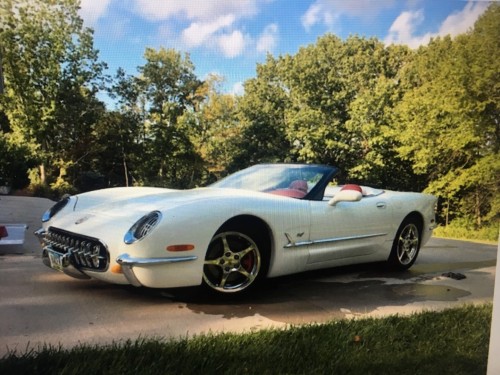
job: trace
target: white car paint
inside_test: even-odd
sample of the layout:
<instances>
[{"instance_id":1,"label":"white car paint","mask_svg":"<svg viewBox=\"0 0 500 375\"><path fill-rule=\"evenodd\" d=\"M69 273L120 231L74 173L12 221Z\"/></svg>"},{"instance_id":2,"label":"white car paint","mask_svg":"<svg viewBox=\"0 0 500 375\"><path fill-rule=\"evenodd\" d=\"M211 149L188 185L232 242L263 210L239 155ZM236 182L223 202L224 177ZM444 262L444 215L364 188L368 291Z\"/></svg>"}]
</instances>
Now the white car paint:
<instances>
[{"instance_id":1,"label":"white car paint","mask_svg":"<svg viewBox=\"0 0 500 375\"><path fill-rule=\"evenodd\" d=\"M157 188L133 187L99 190L70 197L68 204L54 216L44 223L40 237L52 227L98 239L105 245L109 253L109 265L105 272L88 270L84 267L78 270L82 274L108 282L122 284L136 284L148 287L160 288L201 285L205 258L211 240L224 223L232 218L244 215L252 216L264 222L269 230L271 256L267 276L272 277L304 271L348 264L388 260L398 227L410 212L416 212L424 218L420 246L424 245L430 237L433 228L435 198L426 194L394 192L362 187L364 195L359 202L340 201L333 206L328 203L330 197L338 193L339 188L327 187L324 200L304 200L247 190L223 188L199 188L185 191ZM141 217L153 211L161 212L161 221L151 233L144 238L131 244L124 243L125 234ZM139 262L131 267L134 278L128 277L118 262L133 258ZM167 251L168 246L192 244L193 250L178 252ZM139 264L141 260L158 260L158 263ZM170 263L164 261L182 259L187 260Z\"/></svg>"}]
</instances>

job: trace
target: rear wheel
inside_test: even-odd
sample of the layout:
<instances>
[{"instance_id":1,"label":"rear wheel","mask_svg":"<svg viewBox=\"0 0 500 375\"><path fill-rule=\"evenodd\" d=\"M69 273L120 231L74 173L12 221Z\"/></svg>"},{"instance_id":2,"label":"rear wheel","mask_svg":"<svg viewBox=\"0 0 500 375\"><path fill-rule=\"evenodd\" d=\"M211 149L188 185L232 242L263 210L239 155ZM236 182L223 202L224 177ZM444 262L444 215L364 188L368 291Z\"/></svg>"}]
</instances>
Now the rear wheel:
<instances>
[{"instance_id":1,"label":"rear wheel","mask_svg":"<svg viewBox=\"0 0 500 375\"><path fill-rule=\"evenodd\" d=\"M255 241L249 236L243 233L236 231L225 231L214 236L209 245L205 259L203 270L203 276L204 284L210 289L219 293L239 293L244 291L254 284L261 274L263 261L261 250Z\"/></svg>"},{"instance_id":2,"label":"rear wheel","mask_svg":"<svg viewBox=\"0 0 500 375\"><path fill-rule=\"evenodd\" d=\"M402 223L395 237L389 259L389 266L395 270L405 270L411 267L416 260L420 247L420 228L414 219L409 218Z\"/></svg>"}]
</instances>

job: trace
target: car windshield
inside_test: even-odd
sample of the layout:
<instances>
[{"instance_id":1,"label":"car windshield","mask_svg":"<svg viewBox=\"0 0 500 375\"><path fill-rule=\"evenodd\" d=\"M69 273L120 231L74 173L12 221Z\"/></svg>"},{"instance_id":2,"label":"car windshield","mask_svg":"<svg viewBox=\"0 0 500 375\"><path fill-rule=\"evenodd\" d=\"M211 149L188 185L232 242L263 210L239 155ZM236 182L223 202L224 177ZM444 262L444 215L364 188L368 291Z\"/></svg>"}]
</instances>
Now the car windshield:
<instances>
[{"instance_id":1,"label":"car windshield","mask_svg":"<svg viewBox=\"0 0 500 375\"><path fill-rule=\"evenodd\" d=\"M325 179L333 175L335 169L331 167L319 165L270 164L263 164L254 166L235 173L211 185L211 187L222 188L229 188L249 190L287 196L295 198L303 198L319 184L325 184Z\"/></svg>"}]
</instances>

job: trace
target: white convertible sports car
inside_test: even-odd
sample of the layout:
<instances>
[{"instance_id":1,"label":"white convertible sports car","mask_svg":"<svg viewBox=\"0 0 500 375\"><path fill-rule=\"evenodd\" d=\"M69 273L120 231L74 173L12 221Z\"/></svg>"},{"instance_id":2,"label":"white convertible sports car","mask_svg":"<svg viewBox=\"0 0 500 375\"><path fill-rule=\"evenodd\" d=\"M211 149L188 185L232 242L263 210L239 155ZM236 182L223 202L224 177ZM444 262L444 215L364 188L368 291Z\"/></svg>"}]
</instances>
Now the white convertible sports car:
<instances>
[{"instance_id":1,"label":"white convertible sports car","mask_svg":"<svg viewBox=\"0 0 500 375\"><path fill-rule=\"evenodd\" d=\"M46 265L76 278L93 278L112 283L159 288L201 285L219 293L242 293L255 285L260 279L329 267L358 263L385 261L395 270L405 270L415 262L420 248L430 237L435 226L435 197L426 194L387 191L356 185L332 186L331 182L339 170L331 166L291 164L263 164L244 169L208 187L182 191L162 188L137 187L104 189L63 198L42 216L43 227L36 232L43 246L43 260Z\"/></svg>"}]
</instances>

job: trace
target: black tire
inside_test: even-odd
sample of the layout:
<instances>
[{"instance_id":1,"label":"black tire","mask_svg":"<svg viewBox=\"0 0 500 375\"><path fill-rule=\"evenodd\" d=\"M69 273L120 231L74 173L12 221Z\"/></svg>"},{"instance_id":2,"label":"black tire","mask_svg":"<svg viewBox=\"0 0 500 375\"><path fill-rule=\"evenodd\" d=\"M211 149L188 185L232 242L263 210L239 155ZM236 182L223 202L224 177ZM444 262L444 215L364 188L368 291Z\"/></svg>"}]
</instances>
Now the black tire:
<instances>
[{"instance_id":1,"label":"black tire","mask_svg":"<svg viewBox=\"0 0 500 375\"><path fill-rule=\"evenodd\" d=\"M401 271L409 269L416 261L420 248L420 242L421 236L420 234L421 228L418 223L414 218L406 218L399 228L395 237L390 255L388 261L390 268L396 271Z\"/></svg>"},{"instance_id":2,"label":"black tire","mask_svg":"<svg viewBox=\"0 0 500 375\"><path fill-rule=\"evenodd\" d=\"M239 231L228 230L218 233L212 238L207 251L203 268L203 284L211 291L221 294L241 294L251 289L264 274L267 267L267 260L263 253L258 241L246 234Z\"/></svg>"}]
</instances>

